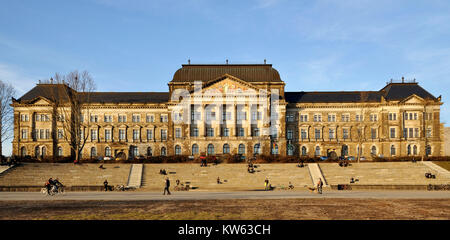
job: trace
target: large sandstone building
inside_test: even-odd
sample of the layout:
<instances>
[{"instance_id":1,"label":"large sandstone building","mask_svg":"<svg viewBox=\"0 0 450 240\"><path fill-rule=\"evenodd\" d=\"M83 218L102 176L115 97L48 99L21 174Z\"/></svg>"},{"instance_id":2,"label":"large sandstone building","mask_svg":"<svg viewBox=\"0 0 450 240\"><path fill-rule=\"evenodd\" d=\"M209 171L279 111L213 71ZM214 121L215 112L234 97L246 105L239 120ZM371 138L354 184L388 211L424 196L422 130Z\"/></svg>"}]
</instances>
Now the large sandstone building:
<instances>
[{"instance_id":1,"label":"large sandstone building","mask_svg":"<svg viewBox=\"0 0 450 240\"><path fill-rule=\"evenodd\" d=\"M416 155L440 156L444 154L444 141L443 126L440 122L440 112L441 98L433 96L414 81L390 82L379 91L325 92L285 92L285 84L271 64L186 64L177 70L169 84L169 92L93 92L83 106L83 122L80 127L87 140L82 152L82 157L114 156L128 159L141 156L219 154L242 154L248 157L254 153L303 156L325 156L333 152L338 155L357 156L359 149L365 158ZM69 156L72 151L66 139L62 121L64 117L53 113L51 89L69 87L65 85L47 83L37 85L19 99L13 99L15 123L14 127L13 154L40 158L54 155ZM71 94L84 94L70 89Z\"/></svg>"}]
</instances>

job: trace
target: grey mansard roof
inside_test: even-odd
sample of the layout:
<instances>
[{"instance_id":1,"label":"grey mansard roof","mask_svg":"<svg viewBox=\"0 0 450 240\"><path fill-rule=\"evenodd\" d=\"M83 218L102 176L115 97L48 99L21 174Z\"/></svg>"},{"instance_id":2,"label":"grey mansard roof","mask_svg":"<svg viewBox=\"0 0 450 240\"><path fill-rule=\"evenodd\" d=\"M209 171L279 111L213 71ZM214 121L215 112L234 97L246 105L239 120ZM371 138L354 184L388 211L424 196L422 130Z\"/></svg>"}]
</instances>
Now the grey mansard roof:
<instances>
[{"instance_id":1,"label":"grey mansard roof","mask_svg":"<svg viewBox=\"0 0 450 240\"><path fill-rule=\"evenodd\" d=\"M272 67L272 64L183 64L181 68L176 71L171 82L188 82L201 81L203 82L215 79L227 74L231 75L240 79L247 82L282 82L278 71Z\"/></svg>"},{"instance_id":2,"label":"grey mansard roof","mask_svg":"<svg viewBox=\"0 0 450 240\"><path fill-rule=\"evenodd\" d=\"M94 103L163 103L168 102L169 98L169 92L93 92L89 94L81 93L77 93L65 85L61 84L39 84L35 86L35 87L15 101L22 103L33 101L39 97L43 97L51 100L61 96L67 100L67 93L79 94L81 99L86 99L89 95L89 102Z\"/></svg>"},{"instance_id":3,"label":"grey mansard roof","mask_svg":"<svg viewBox=\"0 0 450 240\"><path fill-rule=\"evenodd\" d=\"M365 98L367 102L381 102L381 97L384 97L388 101L402 100L414 94L422 98L436 100L438 99L417 84L419 83L390 83L379 91L351 91L321 92L285 92L285 98L288 103L344 103L361 102L361 97Z\"/></svg>"},{"instance_id":4,"label":"grey mansard roof","mask_svg":"<svg viewBox=\"0 0 450 240\"><path fill-rule=\"evenodd\" d=\"M413 83L390 83L378 91L346 91L324 92L285 92L285 100L289 103L344 103L361 102L361 97L365 98L364 102L381 102L383 96L388 101L397 101L405 99L414 94L424 99L439 100L415 82ZM170 100L169 92L91 92L89 102L95 103L166 103ZM21 98L12 100L19 103L29 103L38 98L43 97L51 100L58 96L68 99L66 93L77 94L82 98L87 98L87 94L83 93L78 93L67 86L63 84L37 84L35 87L26 93Z\"/></svg>"}]
</instances>

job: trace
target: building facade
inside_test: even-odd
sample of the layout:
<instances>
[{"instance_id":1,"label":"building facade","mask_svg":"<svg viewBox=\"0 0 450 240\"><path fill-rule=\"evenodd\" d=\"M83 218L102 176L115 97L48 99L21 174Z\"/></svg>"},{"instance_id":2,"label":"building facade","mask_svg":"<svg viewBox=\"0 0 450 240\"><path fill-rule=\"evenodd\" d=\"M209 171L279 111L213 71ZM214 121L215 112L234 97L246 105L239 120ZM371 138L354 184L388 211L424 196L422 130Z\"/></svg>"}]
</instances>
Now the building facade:
<instances>
[{"instance_id":1,"label":"building facade","mask_svg":"<svg viewBox=\"0 0 450 240\"><path fill-rule=\"evenodd\" d=\"M254 154L308 156L326 156L333 152L337 155L354 156L363 156L367 159L377 156L389 157L415 155L442 156L444 152L444 131L440 119L441 97L434 97L415 82L390 82L379 91L327 92L285 92L285 84L271 64L186 64L177 70L169 84L169 92L93 92L81 108L83 122L79 125L83 136L87 139L82 152L82 157L112 156L127 159L139 156L222 154L242 154L249 157ZM72 152L64 125L70 115L65 116L60 112L68 105L54 105L54 89L68 89L67 85L46 83L37 85L19 99L13 99L14 121L13 155L38 157L71 156ZM84 94L71 90L72 94Z\"/></svg>"}]
</instances>

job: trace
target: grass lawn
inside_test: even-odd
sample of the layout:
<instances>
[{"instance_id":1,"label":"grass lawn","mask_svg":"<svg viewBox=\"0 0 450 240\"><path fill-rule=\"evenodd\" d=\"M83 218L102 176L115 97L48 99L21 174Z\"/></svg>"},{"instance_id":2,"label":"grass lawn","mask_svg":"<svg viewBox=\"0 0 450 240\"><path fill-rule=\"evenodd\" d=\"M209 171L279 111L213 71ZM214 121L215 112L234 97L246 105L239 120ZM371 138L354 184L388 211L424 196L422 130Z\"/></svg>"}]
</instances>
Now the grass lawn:
<instances>
[{"instance_id":1,"label":"grass lawn","mask_svg":"<svg viewBox=\"0 0 450 240\"><path fill-rule=\"evenodd\" d=\"M449 171L450 171L450 161L439 161L435 162L432 162L442 167L443 168L444 168Z\"/></svg>"}]
</instances>

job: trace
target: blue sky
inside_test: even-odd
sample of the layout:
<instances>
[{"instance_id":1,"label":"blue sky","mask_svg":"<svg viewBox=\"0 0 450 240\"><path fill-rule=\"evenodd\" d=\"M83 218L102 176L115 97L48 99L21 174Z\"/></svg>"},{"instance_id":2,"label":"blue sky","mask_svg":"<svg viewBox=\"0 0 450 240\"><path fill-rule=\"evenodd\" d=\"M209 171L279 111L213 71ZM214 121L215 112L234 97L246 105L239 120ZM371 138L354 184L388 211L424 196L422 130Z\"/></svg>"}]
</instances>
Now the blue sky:
<instances>
[{"instance_id":1,"label":"blue sky","mask_svg":"<svg viewBox=\"0 0 450 240\"><path fill-rule=\"evenodd\" d=\"M280 72L281 77L286 83L286 91L380 90L389 79L414 78L427 90L435 96L442 95L441 122L450 122L450 112L446 102L449 95L450 71L450 1L416 1L316 0L292 1L280 0L216 1L200 0L166 1L125 0L31 1L12 1L0 0L0 79L14 84L18 91L18 98L32 87L40 79L47 79L56 72L65 73L76 69L89 71L95 79L99 91L168 91L167 83L172 79L174 72L190 59L192 63L224 63L227 58L230 63L263 63L264 59ZM4 151L11 148L8 143Z\"/></svg>"}]
</instances>

